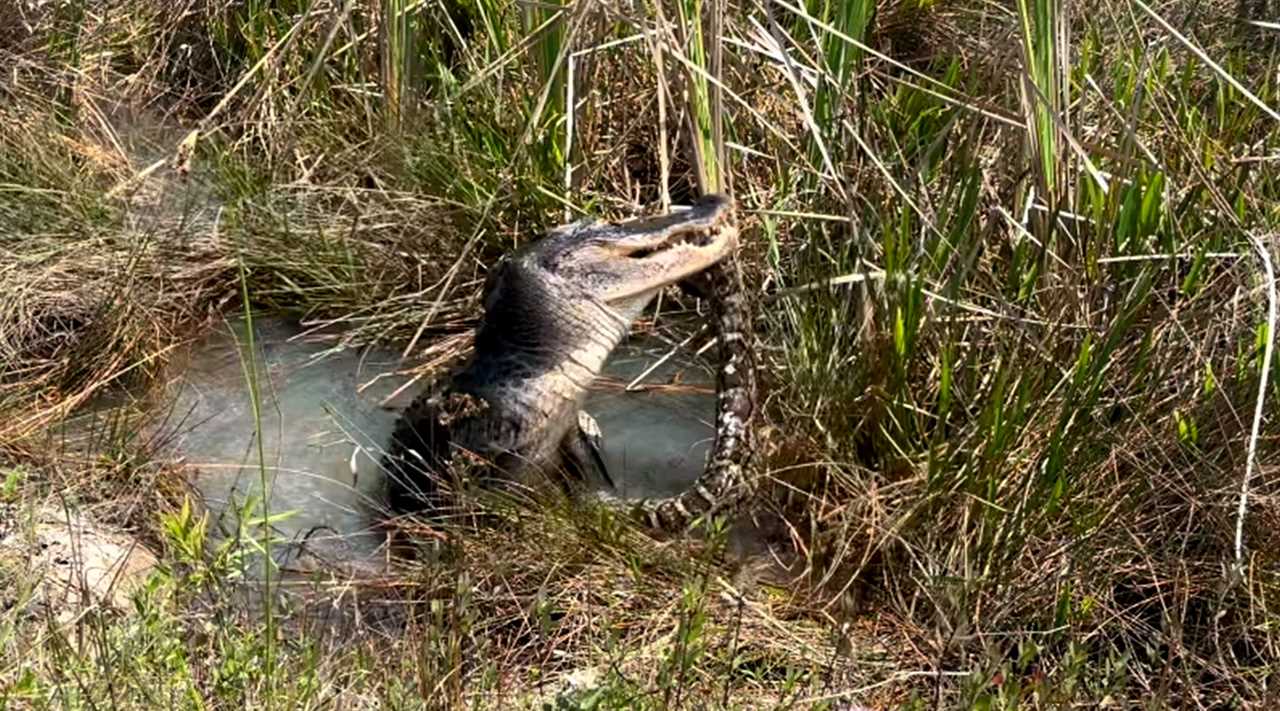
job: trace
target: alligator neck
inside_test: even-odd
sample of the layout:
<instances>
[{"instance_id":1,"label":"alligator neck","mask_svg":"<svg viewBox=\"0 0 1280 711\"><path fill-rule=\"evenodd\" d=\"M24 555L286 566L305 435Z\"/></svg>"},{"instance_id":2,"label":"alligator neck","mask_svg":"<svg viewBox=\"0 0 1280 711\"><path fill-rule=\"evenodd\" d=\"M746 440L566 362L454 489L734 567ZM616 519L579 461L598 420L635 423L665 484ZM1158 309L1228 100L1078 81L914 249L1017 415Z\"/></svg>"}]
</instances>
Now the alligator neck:
<instances>
[{"instance_id":1,"label":"alligator neck","mask_svg":"<svg viewBox=\"0 0 1280 711\"><path fill-rule=\"evenodd\" d=\"M528 312L518 307L528 299L507 299L515 305L492 308L477 335L475 354L467 366L451 379L445 398L463 395L483 402L483 409L457 420L451 431L454 444L477 453L497 457L512 476L531 467L555 466L560 442L576 426L589 389L611 352L628 333L627 325L610 307L593 300L580 298L575 301L549 300L548 304L572 304L572 308L545 308Z\"/></svg>"},{"instance_id":2,"label":"alligator neck","mask_svg":"<svg viewBox=\"0 0 1280 711\"><path fill-rule=\"evenodd\" d=\"M598 302L581 301L576 309L515 314L499 313L488 317L477 334L474 354L468 365L454 377L453 388L478 394L499 386L505 391L528 391L533 398L543 393L558 393L573 400L580 401L614 349L627 336L629 323L617 312Z\"/></svg>"}]
</instances>

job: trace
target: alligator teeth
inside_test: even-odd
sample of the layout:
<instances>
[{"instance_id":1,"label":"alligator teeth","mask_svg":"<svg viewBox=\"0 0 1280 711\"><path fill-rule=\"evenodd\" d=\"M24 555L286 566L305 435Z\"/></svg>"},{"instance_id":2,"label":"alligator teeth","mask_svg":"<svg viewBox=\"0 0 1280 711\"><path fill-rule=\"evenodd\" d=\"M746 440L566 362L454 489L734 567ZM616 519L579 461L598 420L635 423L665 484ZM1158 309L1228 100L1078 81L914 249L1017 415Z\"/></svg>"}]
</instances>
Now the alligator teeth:
<instances>
[{"instance_id":1,"label":"alligator teeth","mask_svg":"<svg viewBox=\"0 0 1280 711\"><path fill-rule=\"evenodd\" d=\"M708 246L711 242L711 234L709 229L702 229L693 233L689 241L698 246Z\"/></svg>"},{"instance_id":2,"label":"alligator teeth","mask_svg":"<svg viewBox=\"0 0 1280 711\"><path fill-rule=\"evenodd\" d=\"M713 240L713 233L719 233L711 228L702 227L704 228L696 228L681 232L673 236L668 243L669 246L686 245L701 247L709 246Z\"/></svg>"}]
</instances>

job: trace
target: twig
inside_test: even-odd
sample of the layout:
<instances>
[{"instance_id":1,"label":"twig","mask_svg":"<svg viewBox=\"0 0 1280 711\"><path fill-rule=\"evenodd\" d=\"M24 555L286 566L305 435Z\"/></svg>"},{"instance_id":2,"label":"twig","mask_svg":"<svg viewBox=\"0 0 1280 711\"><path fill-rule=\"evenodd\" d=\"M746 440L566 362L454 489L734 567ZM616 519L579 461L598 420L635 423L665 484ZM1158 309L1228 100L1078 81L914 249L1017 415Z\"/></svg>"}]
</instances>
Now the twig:
<instances>
[{"instance_id":1,"label":"twig","mask_svg":"<svg viewBox=\"0 0 1280 711\"><path fill-rule=\"evenodd\" d=\"M1248 447L1245 474L1242 480L1237 512L1235 543L1235 576L1241 575L1244 565L1243 533L1250 484L1256 469L1256 452L1264 409L1264 405L1274 345L1277 316L1277 293L1273 266L1270 252L1266 244L1258 236L1250 234L1249 237L1264 265L1268 298L1268 330L1263 355L1259 386Z\"/></svg>"},{"instance_id":2,"label":"twig","mask_svg":"<svg viewBox=\"0 0 1280 711\"><path fill-rule=\"evenodd\" d=\"M633 392L639 389L638 384L659 367L677 353L679 349L685 346L708 327L704 322L698 329L672 348L664 355L657 360L625 386L624 392Z\"/></svg>"}]
</instances>

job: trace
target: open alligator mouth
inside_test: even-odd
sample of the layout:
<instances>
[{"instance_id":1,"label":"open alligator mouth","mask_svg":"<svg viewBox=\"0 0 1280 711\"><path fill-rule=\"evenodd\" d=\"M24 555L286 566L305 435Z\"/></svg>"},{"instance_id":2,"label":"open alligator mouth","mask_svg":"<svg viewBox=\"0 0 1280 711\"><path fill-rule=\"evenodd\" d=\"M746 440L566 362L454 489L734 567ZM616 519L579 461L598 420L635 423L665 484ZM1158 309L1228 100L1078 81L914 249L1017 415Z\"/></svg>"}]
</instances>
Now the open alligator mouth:
<instances>
[{"instance_id":1,"label":"open alligator mouth","mask_svg":"<svg viewBox=\"0 0 1280 711\"><path fill-rule=\"evenodd\" d=\"M722 195L710 195L700 199L691 206L663 215L635 219L611 225L610 235L606 238L611 245L628 252L628 256L638 258L648 256L664 250L685 247L705 248L713 246L727 237L732 240L737 231L732 222L734 206L732 200Z\"/></svg>"},{"instance_id":2,"label":"open alligator mouth","mask_svg":"<svg viewBox=\"0 0 1280 711\"><path fill-rule=\"evenodd\" d=\"M674 246L680 244L708 245L716 235L731 227L734 207L732 200L726 196L714 194L700 198L691 206L663 215L634 219L612 225L619 241L624 244L638 238L658 239L665 246Z\"/></svg>"},{"instance_id":3,"label":"open alligator mouth","mask_svg":"<svg viewBox=\"0 0 1280 711\"><path fill-rule=\"evenodd\" d=\"M537 258L542 268L570 282L584 287L606 302L627 302L653 294L663 286L681 281L708 268L733 252L737 244L738 230L734 221L734 202L726 196L710 195L699 199L692 206L665 214L613 223L595 223L553 234Z\"/></svg>"},{"instance_id":4,"label":"open alligator mouth","mask_svg":"<svg viewBox=\"0 0 1280 711\"><path fill-rule=\"evenodd\" d=\"M660 244L652 247L639 247L630 252L625 256L638 259L646 258L664 250L685 246L696 247L708 247L712 245L715 237L720 235L721 227L689 230L681 230L672 235Z\"/></svg>"}]
</instances>

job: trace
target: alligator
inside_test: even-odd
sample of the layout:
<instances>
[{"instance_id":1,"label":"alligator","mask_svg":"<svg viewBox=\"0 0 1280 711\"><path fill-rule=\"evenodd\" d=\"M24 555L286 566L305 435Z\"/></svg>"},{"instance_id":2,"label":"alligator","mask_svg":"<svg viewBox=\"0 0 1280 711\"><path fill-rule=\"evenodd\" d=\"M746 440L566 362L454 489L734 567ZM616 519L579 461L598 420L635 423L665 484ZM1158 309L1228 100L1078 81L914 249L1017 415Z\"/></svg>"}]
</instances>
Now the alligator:
<instances>
[{"instance_id":1,"label":"alligator","mask_svg":"<svg viewBox=\"0 0 1280 711\"><path fill-rule=\"evenodd\" d=\"M545 237L508 254L490 269L482 293L484 315L476 331L474 352L465 365L436 388L419 395L397 421L384 460L391 510L404 514L442 507L441 478L460 452L494 474L493 481L529 487L551 478L570 488L595 477L612 486L600 452L600 431L582 408L590 384L648 304L665 287L678 283L709 298L723 360L717 378L716 438L707 467L692 488L674 497L623 502L602 493L600 499L659 529L674 531L689 526L698 516L736 504L743 494L755 403L755 369L750 340L750 320L734 253L738 235L732 199L708 194L685 211L615 223L586 220L553 229Z\"/></svg>"}]
</instances>

